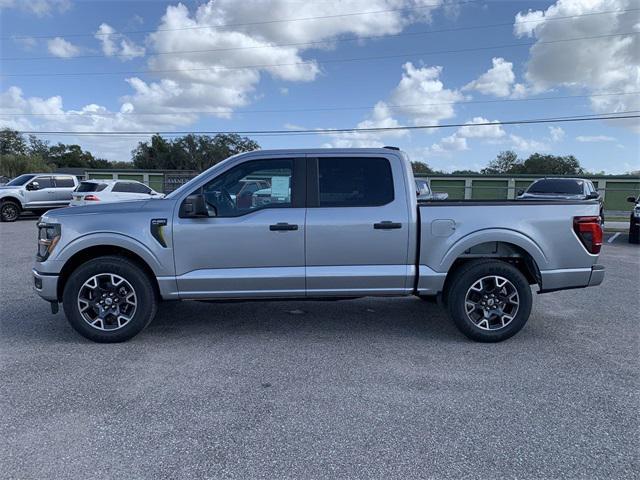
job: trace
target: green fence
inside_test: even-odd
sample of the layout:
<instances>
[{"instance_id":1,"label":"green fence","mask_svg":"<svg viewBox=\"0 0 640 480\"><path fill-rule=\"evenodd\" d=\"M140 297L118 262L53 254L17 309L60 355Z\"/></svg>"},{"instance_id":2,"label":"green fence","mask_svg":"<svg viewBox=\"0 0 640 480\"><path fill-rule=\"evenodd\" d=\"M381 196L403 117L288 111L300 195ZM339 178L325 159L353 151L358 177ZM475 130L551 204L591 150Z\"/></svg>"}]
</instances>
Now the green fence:
<instances>
[{"instance_id":1,"label":"green fence","mask_svg":"<svg viewBox=\"0 0 640 480\"><path fill-rule=\"evenodd\" d=\"M428 180L433 192L444 192L448 194L450 199L474 199L478 200L499 199L514 199L521 190L525 190L533 181L540 177L495 176L483 175L472 176L442 175L424 176L419 176ZM600 176L596 177L583 177L592 181L604 199L605 210L612 211L630 211L633 207L632 203L627 202L627 196L640 196L640 178L628 176Z\"/></svg>"}]
</instances>

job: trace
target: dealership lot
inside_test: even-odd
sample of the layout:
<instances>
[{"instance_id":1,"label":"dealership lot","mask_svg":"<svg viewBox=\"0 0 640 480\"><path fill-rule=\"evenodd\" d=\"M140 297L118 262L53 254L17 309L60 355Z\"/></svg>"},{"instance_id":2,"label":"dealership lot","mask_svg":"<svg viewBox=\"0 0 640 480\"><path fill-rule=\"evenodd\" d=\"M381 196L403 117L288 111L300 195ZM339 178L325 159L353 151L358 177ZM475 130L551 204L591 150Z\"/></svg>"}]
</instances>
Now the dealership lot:
<instances>
[{"instance_id":1,"label":"dealership lot","mask_svg":"<svg viewBox=\"0 0 640 480\"><path fill-rule=\"evenodd\" d=\"M62 314L52 315L48 305L31 292L30 268L36 245L35 219L24 219L12 224L0 224L0 457L0 478L372 478L461 478L631 478L640 468L638 449L639 368L638 355L640 249L620 235L604 246L601 261L608 269L602 287L535 296L532 316L526 327L510 341L492 345L473 343L461 336L438 307L415 299L364 299L335 302L176 303L163 305L150 328L126 344L102 345L87 342L69 327Z\"/></svg>"}]
</instances>

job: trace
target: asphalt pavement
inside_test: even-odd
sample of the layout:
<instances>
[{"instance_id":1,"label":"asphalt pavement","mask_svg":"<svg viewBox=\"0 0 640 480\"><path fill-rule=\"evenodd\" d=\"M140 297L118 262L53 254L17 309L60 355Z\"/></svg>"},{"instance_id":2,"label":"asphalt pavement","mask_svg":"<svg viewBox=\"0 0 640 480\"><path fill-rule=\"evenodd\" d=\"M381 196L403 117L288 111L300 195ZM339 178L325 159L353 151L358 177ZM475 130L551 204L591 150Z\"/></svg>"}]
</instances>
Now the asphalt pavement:
<instances>
[{"instance_id":1,"label":"asphalt pavement","mask_svg":"<svg viewBox=\"0 0 640 480\"><path fill-rule=\"evenodd\" d=\"M627 244L624 234L605 244L601 260L608 270L602 287L535 295L532 317L520 334L501 344L476 344L460 335L438 306L413 298L356 300L329 302L174 303L162 305L154 322L130 342L112 345L94 344L75 334L61 314L51 315L48 304L32 293L31 264L36 248L36 224L33 219L0 226L0 479L182 478L349 478L476 478L481 479L638 478L640 469L639 438L639 394L640 246Z\"/></svg>"}]
</instances>

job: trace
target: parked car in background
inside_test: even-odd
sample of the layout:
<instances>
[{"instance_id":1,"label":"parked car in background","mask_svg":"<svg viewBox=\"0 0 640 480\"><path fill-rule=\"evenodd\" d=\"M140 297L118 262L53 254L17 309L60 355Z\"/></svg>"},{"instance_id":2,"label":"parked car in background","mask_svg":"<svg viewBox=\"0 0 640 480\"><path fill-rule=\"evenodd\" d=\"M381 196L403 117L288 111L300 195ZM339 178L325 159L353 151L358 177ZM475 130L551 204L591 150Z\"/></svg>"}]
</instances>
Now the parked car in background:
<instances>
[{"instance_id":1,"label":"parked car in background","mask_svg":"<svg viewBox=\"0 0 640 480\"><path fill-rule=\"evenodd\" d=\"M26 210L38 214L42 213L49 209L68 206L71 200L73 190L79 185L76 177L72 175L65 175L28 173L21 175L12 180L5 185L0 187L0 220L6 222L12 222L17 220L22 211Z\"/></svg>"},{"instance_id":2,"label":"parked car in background","mask_svg":"<svg viewBox=\"0 0 640 480\"><path fill-rule=\"evenodd\" d=\"M423 179L415 179L415 182L417 190L417 201L426 200L444 200L448 199L448 193L442 192L432 192L429 184L427 180Z\"/></svg>"},{"instance_id":3,"label":"parked car in background","mask_svg":"<svg viewBox=\"0 0 640 480\"><path fill-rule=\"evenodd\" d=\"M629 243L637 244L640 243L640 195L636 197L631 196L627 198L628 201L635 204L634 208L631 213L630 216L629 239Z\"/></svg>"},{"instance_id":4,"label":"parked car in background","mask_svg":"<svg viewBox=\"0 0 640 480\"><path fill-rule=\"evenodd\" d=\"M69 206L79 206L98 203L108 203L138 200L153 198L162 198L164 195L157 192L140 182L132 180L87 180L80 183L72 195L72 200Z\"/></svg>"},{"instance_id":5,"label":"parked car in background","mask_svg":"<svg viewBox=\"0 0 640 480\"><path fill-rule=\"evenodd\" d=\"M537 200L598 200L600 207L600 213L601 223L604 224L604 200L590 180L577 178L545 178L534 181L526 190L520 190L516 199Z\"/></svg>"},{"instance_id":6,"label":"parked car in background","mask_svg":"<svg viewBox=\"0 0 640 480\"><path fill-rule=\"evenodd\" d=\"M9 177L2 175L4 176L0 176L0 186L6 185L11 179Z\"/></svg>"},{"instance_id":7,"label":"parked car in background","mask_svg":"<svg viewBox=\"0 0 640 480\"><path fill-rule=\"evenodd\" d=\"M427 299L439 298L462 333L477 341L495 342L511 337L525 325L532 307L532 285L537 284L540 293L600 285L606 272L598 260L603 238L596 200L532 201L417 201L412 165L404 152L389 148L359 149L259 150L239 154L217 164L162 199L78 207L49 212L38 221L38 250L33 270L34 290L57 310L61 301L70 324L85 337L98 342L125 341L140 332L153 318L160 300L336 299L369 296L416 296ZM270 186L257 203L243 204L231 200L229 192L247 178L269 178Z\"/></svg>"}]
</instances>

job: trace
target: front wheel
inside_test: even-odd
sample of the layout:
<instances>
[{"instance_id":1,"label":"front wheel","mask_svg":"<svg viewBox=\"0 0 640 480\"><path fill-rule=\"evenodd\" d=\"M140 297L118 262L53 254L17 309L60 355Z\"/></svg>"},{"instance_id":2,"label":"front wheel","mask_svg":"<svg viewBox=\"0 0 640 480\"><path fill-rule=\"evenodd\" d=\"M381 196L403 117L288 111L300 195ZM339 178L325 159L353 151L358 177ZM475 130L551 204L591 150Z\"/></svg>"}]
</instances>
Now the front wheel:
<instances>
[{"instance_id":1,"label":"front wheel","mask_svg":"<svg viewBox=\"0 0 640 480\"><path fill-rule=\"evenodd\" d=\"M21 206L14 201L7 200L0 203L0 220L4 222L13 222L17 220L21 212Z\"/></svg>"},{"instance_id":2,"label":"front wheel","mask_svg":"<svg viewBox=\"0 0 640 480\"><path fill-rule=\"evenodd\" d=\"M63 305L66 316L72 327L79 333L90 340L101 343L121 342L128 340L143 330L151 321L155 315L157 306L157 297L150 278L138 265L123 257L115 256L106 256L93 259L77 268L70 276L64 288L63 297Z\"/></svg>"},{"instance_id":3,"label":"front wheel","mask_svg":"<svg viewBox=\"0 0 640 480\"><path fill-rule=\"evenodd\" d=\"M511 264L497 260L480 260L470 262L461 267L459 271L455 272L448 289L448 300L447 305L449 314L457 327L462 333L471 339L482 342L498 342L511 337L521 330L527 321L531 312L532 300L531 288L527 280L521 272Z\"/></svg>"}]
</instances>

